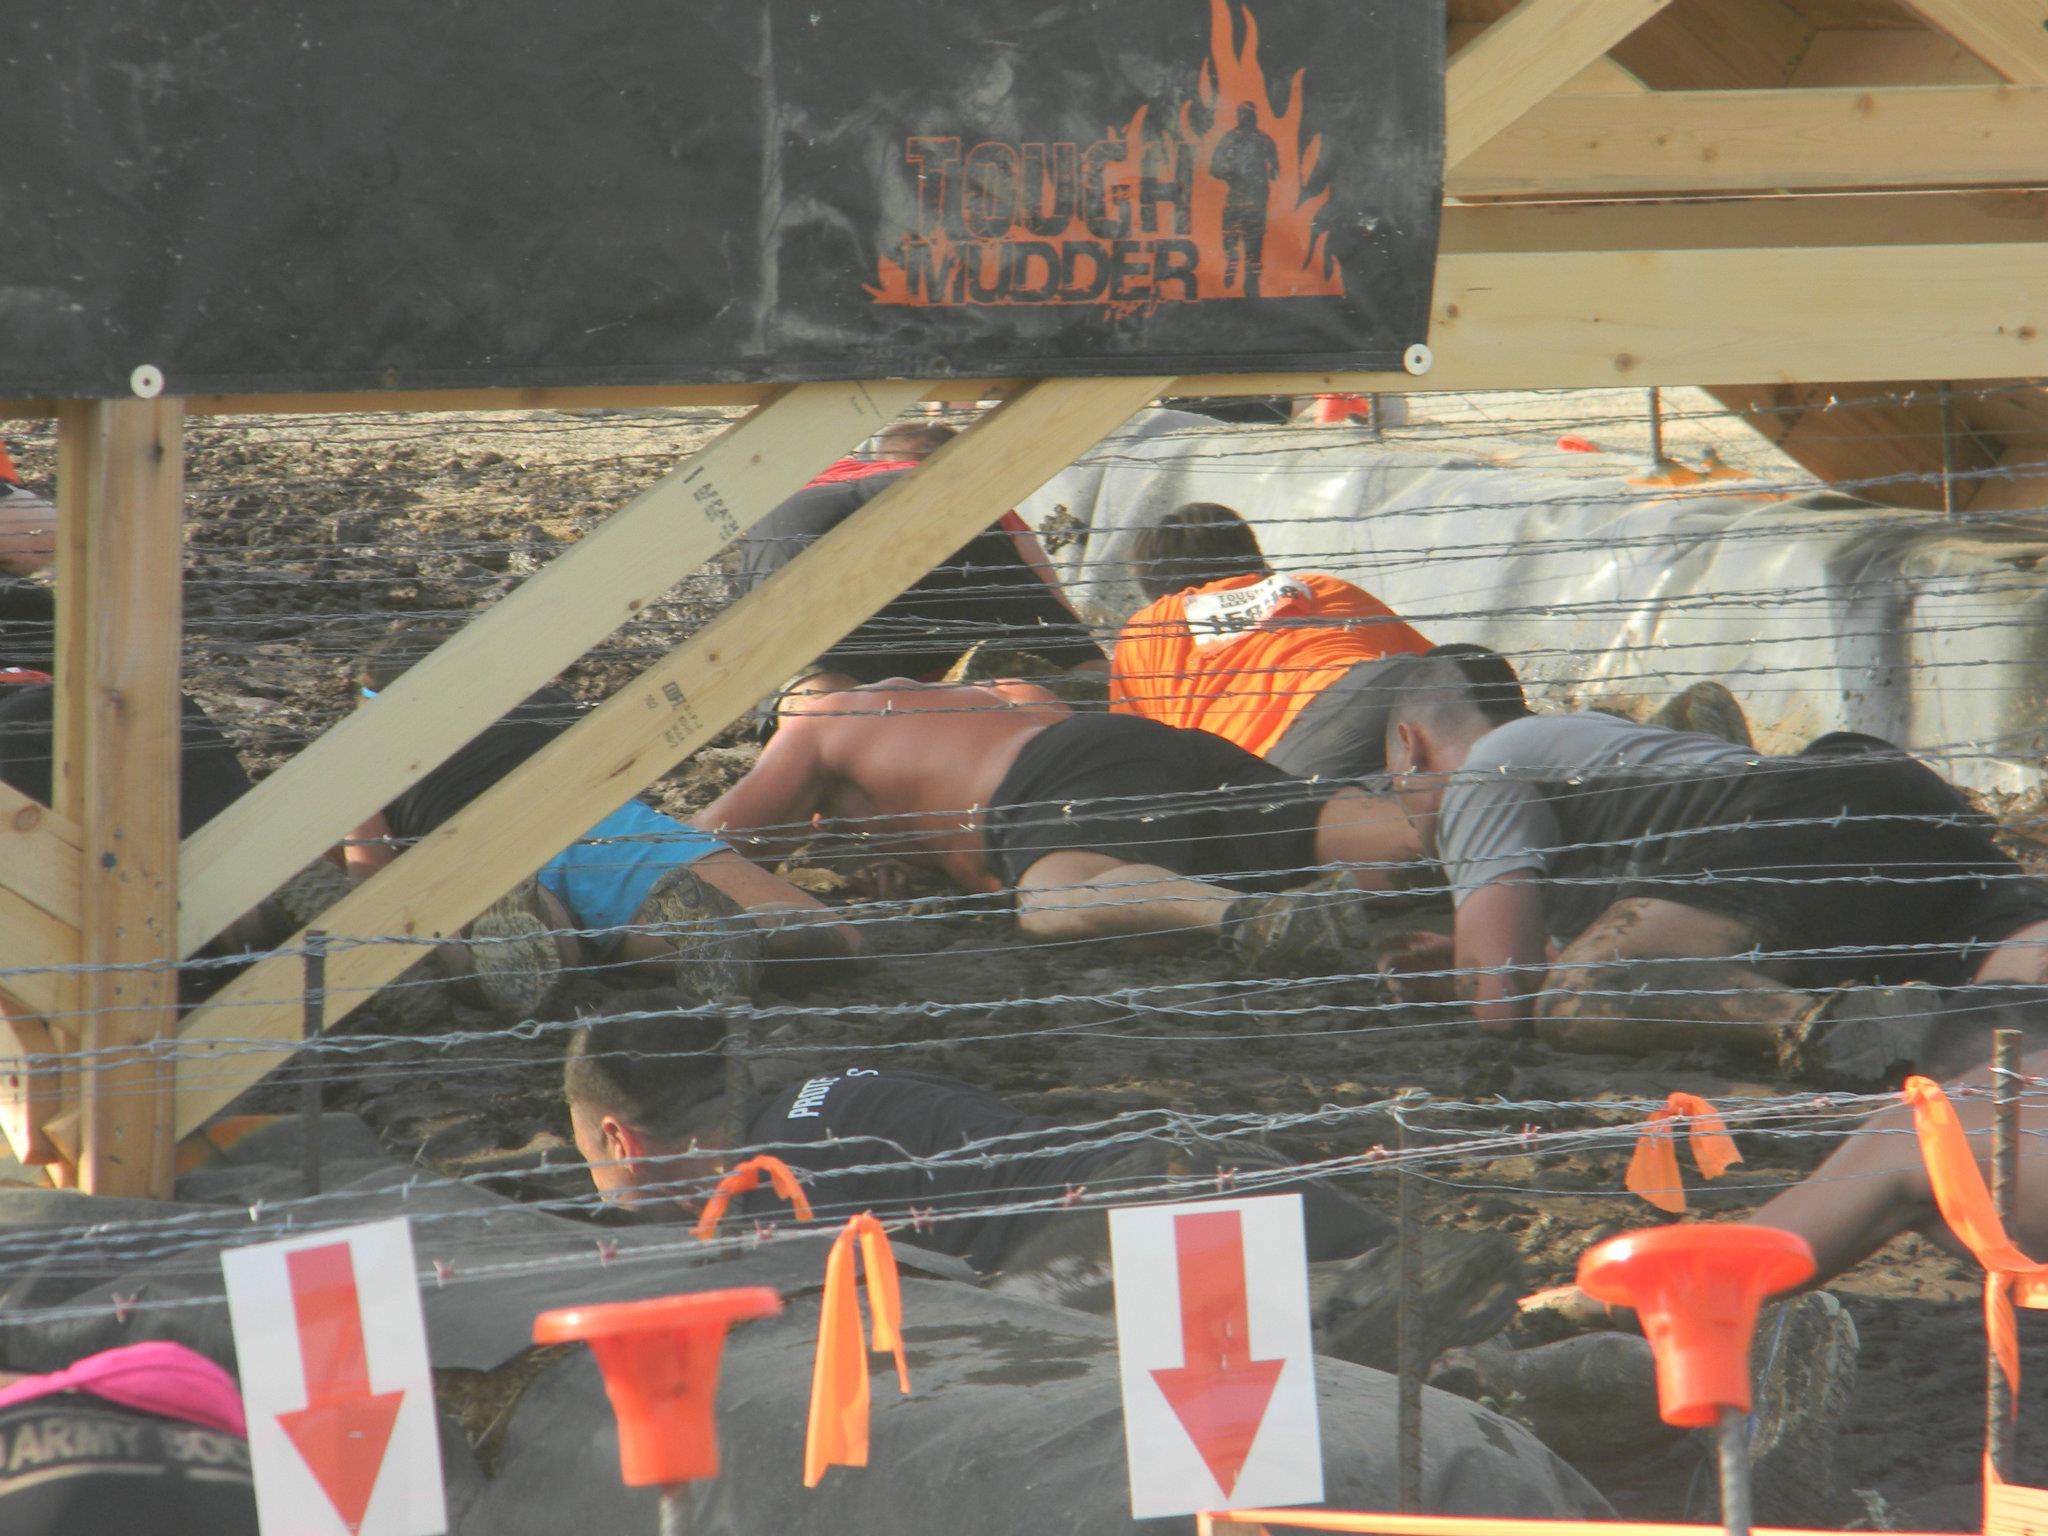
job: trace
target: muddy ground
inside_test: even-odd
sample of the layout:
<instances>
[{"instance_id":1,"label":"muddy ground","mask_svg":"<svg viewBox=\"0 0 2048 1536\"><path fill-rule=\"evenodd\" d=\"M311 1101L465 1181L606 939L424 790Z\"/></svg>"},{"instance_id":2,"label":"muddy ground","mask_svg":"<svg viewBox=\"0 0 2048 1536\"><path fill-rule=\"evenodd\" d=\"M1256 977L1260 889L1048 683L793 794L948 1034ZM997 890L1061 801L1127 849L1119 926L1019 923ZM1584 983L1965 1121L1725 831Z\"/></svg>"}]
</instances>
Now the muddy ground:
<instances>
[{"instance_id":1,"label":"muddy ground","mask_svg":"<svg viewBox=\"0 0 2048 1536\"><path fill-rule=\"evenodd\" d=\"M1592 1127L1619 1119L1601 1101L1769 1091L1765 1082L1701 1054L1628 1061L1487 1041L1440 1013L1385 1013L1345 987L1244 983L1220 956L1201 950L1145 955L1122 943L1035 949L1018 944L1006 918L935 901L890 928L859 972L784 966L764 1003L791 1011L759 1026L760 1075L774 1078L855 1049L875 1061L943 1070L985 1085L1030 1110L1081 1118L1158 1103L1192 1111L1288 1111L1373 1100L1410 1085L1473 1109L1426 1111L1420 1121L1452 1138L1484 1131ZM717 429L718 412L195 421L189 433L187 687L232 736L259 777L347 709L346 661L396 622L458 616L506 591ZM1982 1339L1975 1272L1917 1238L1904 1238L1836 1286L1863 1334L1862 1380L1842 1444L1833 1523L1912 1529L1974 1529L1982 1417ZM395 1154L450 1171L504 1173L503 1188L520 1193L587 1188L573 1171L544 1171L573 1157L556 1091L560 1039L438 1043L436 1028L500 1023L447 999L436 1024L388 1045L329 1091L331 1106L360 1111ZM1431 1220L1514 1233L1534 1285L1564 1281L1590 1241L1664 1218L1621 1190L1626 1141L1572 1150L1447 1159L1422 1185ZM1712 1512L1711 1482L1691 1442L1659 1455L1581 1464L1625 1514L1666 1519ZM567 675L579 698L600 699L728 596L713 571ZM1743 1210L1812 1167L1832 1143L1812 1122L1738 1136L1747 1162L1694 1202L1700 1210ZM671 810L702 803L744 769L753 751L730 732L655 790ZM1275 1135L1276 1148L1307 1159L1393 1139L1389 1125ZM17 424L8 434L30 482L49 486L53 440L47 424ZM623 1008L643 999L579 977L560 1011ZM2048 1329L2033 1323L2026 1406L2039 1405L2048 1375ZM2021 1437L2023 1475L2048 1479L2048 1431ZM831 868L812 867L801 878L826 893L844 884ZM1367 1175L1355 1187L1392 1200L1391 1178ZM260 1089L244 1107L289 1107Z\"/></svg>"}]
</instances>

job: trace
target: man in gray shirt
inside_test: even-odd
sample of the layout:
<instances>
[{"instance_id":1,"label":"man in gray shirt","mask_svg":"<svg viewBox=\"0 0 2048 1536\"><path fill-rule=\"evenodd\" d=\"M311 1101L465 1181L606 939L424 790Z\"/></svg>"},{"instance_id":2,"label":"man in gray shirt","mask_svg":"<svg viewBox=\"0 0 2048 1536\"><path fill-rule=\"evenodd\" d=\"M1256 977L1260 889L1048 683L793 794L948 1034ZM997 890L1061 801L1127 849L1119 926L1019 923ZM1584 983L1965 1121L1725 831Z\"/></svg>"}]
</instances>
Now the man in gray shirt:
<instances>
[{"instance_id":1,"label":"man in gray shirt","mask_svg":"<svg viewBox=\"0 0 2048 1536\"><path fill-rule=\"evenodd\" d=\"M1475 704L1457 670L1427 661L1389 723L1388 763L1401 801L1425 848L1441 862L1456 906L1454 953L1482 1025L1521 1032L1535 1024L1558 1045L1635 1051L1715 1039L1824 1075L1880 1074L1928 1036L1933 1023L1924 988L1874 1009L1869 993L1858 999L1857 1044L1828 1040L1846 1002L1793 989L2048 982L2048 887L2024 874L1990 839L1991 824L1931 770L1874 737L1828 736L1796 757L1772 757L1716 739L1594 714L1533 717L1495 726ZM1907 1015L1879 1032L1868 1014Z\"/></svg>"}]
</instances>

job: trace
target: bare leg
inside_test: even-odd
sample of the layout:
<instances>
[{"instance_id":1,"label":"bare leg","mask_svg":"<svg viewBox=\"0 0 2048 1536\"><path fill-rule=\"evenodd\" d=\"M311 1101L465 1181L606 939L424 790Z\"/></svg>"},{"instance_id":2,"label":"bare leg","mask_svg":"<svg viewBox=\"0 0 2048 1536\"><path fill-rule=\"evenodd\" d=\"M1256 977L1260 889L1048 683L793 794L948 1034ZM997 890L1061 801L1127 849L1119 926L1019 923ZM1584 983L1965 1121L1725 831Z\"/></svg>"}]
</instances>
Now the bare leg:
<instances>
[{"instance_id":1,"label":"bare leg","mask_svg":"<svg viewBox=\"0 0 2048 1536\"><path fill-rule=\"evenodd\" d=\"M1976 981L1992 984L2048 984L2048 921L2022 928L2004 940L1979 967L1976 974Z\"/></svg>"},{"instance_id":2,"label":"bare leg","mask_svg":"<svg viewBox=\"0 0 2048 1536\"><path fill-rule=\"evenodd\" d=\"M1565 949L1547 975L1539 1010L1538 1036L1561 1049L1637 1052L1708 1042L1774 1059L1784 1028L1813 1008L1814 999L1733 958L1757 946L1758 934L1740 921L1679 903L1653 898L1630 898L1614 903Z\"/></svg>"},{"instance_id":3,"label":"bare leg","mask_svg":"<svg viewBox=\"0 0 2048 1536\"><path fill-rule=\"evenodd\" d=\"M1766 1203L1753 1218L1758 1223L1783 1227L1806 1238L1819 1260L1818 1285L1854 1265L1901 1232L1918 1229L1957 1252L1962 1251L1939 1217L1914 1133L1911 1109L1903 1105L1883 1112L1850 1136L1810 1177ZM2022 1101L2019 1206L2010 1234L2022 1249L2035 1254L2048 1247L2048 1128L2048 1104ZM1982 1164L1988 1160L1993 1106L1988 1096L1953 1099L1955 1110ZM2022 1069L2032 1077L2048 1073L2048 1051L2026 1056ZM1962 1085L1989 1085L1991 1072L1984 1066L1955 1080Z\"/></svg>"},{"instance_id":4,"label":"bare leg","mask_svg":"<svg viewBox=\"0 0 2048 1536\"><path fill-rule=\"evenodd\" d=\"M1025 871L1016 889L1019 924L1026 937L1038 941L1066 941L1115 935L1212 934L1219 930L1235 892L1155 866L1136 864L1087 850L1062 850L1041 857Z\"/></svg>"}]
</instances>

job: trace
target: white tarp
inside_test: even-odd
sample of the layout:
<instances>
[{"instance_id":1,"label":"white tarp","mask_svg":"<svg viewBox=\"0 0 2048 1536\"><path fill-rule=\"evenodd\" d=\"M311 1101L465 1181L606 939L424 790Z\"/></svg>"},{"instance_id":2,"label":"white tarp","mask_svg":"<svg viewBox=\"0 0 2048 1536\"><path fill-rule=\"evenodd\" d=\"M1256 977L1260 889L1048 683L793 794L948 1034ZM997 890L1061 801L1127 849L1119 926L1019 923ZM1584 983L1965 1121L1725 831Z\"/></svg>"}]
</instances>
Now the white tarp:
<instances>
[{"instance_id":1,"label":"white tarp","mask_svg":"<svg viewBox=\"0 0 2048 1536\"><path fill-rule=\"evenodd\" d=\"M1514 442L1378 442L1362 429L1229 427L1187 414L1156 410L1049 483L1020 509L1060 545L1055 558L1075 600L1090 620L1114 627L1140 602L1127 568L1129 533L1189 500L1221 501L1249 518L1276 569L1326 571L1367 587L1438 642L1480 641L1513 657L1539 703L1562 705L1633 695L1653 706L1698 678L1720 678L1743 700L1764 749L1791 750L1828 729L1870 731L1919 752L1973 787L2021 789L2037 781L2048 725L2041 666L2048 609L2048 522L1955 520L1882 507L1826 492L1786 500L1765 482L1721 481L1673 492L1640 488L1608 458L1571 472Z\"/></svg>"}]
</instances>

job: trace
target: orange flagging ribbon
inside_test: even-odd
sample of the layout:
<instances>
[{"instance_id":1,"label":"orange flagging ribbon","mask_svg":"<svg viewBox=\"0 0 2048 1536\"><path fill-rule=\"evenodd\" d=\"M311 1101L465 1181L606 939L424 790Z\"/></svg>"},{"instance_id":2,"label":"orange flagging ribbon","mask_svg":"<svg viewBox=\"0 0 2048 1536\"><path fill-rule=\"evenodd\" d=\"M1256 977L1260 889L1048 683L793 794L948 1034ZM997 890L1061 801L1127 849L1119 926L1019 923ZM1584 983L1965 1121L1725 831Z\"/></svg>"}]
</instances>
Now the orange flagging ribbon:
<instances>
[{"instance_id":1,"label":"orange flagging ribbon","mask_svg":"<svg viewBox=\"0 0 2048 1536\"><path fill-rule=\"evenodd\" d=\"M2048 1309L2048 1269L2022 1253L2007 1235L1957 1115L1941 1085L1926 1077L1912 1076L1904 1084L1903 1097L1912 1108L1919 1145L1937 1207L1950 1229L1969 1249L1986 1271L1985 1320L1991 1347L2012 1389L2011 1400L2017 1409L2020 1363L2015 1305Z\"/></svg>"},{"instance_id":2,"label":"orange flagging ribbon","mask_svg":"<svg viewBox=\"0 0 2048 1536\"><path fill-rule=\"evenodd\" d=\"M863 1340L854 1271L856 1241L866 1276L874 1350L893 1352L901 1392L909 1394L910 1386L901 1333L901 1304L898 1274L885 1227L869 1212L854 1216L837 1237L828 1256L805 1450L804 1485L815 1488L830 1465L865 1466L868 1458L870 1397L868 1349Z\"/></svg>"},{"instance_id":3,"label":"orange flagging ribbon","mask_svg":"<svg viewBox=\"0 0 2048 1536\"><path fill-rule=\"evenodd\" d=\"M1710 1180L1720 1177L1731 1165L1743 1161L1720 1116L1707 1101L1690 1093L1672 1092L1664 1107L1653 1112L1638 1138L1624 1181L1626 1188L1662 1210L1675 1214L1685 1211L1687 1204L1676 1149L1676 1126L1666 1123L1685 1118L1693 1158L1702 1176Z\"/></svg>"},{"instance_id":4,"label":"orange flagging ribbon","mask_svg":"<svg viewBox=\"0 0 2048 1536\"><path fill-rule=\"evenodd\" d=\"M765 1172L774 1192L790 1203L799 1221L813 1220L813 1211L794 1173L782 1160L764 1153L741 1163L721 1179L694 1228L694 1235L702 1241L713 1237L735 1194L756 1191Z\"/></svg>"}]
</instances>

